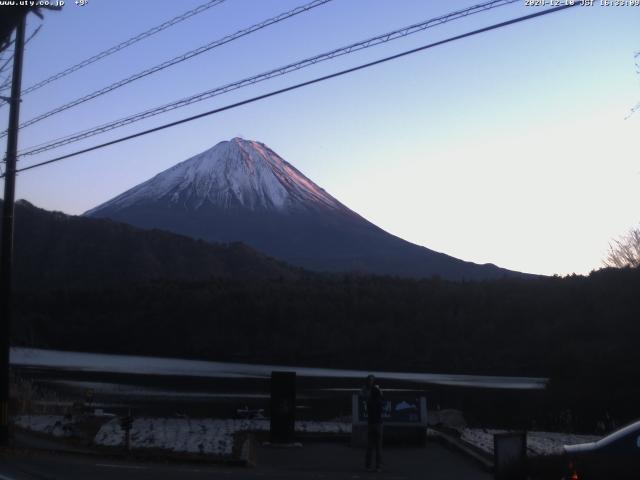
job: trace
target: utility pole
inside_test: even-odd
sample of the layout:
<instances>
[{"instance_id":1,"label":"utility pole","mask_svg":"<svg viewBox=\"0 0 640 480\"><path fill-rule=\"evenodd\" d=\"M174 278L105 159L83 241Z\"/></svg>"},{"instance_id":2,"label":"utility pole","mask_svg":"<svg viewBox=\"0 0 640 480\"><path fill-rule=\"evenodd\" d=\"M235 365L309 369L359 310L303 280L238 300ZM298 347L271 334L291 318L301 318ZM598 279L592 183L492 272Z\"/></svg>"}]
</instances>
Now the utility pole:
<instances>
[{"instance_id":1,"label":"utility pole","mask_svg":"<svg viewBox=\"0 0 640 480\"><path fill-rule=\"evenodd\" d=\"M24 47L26 16L26 12L18 21L16 30L15 39L12 82L8 131L5 176L4 199L2 215L2 239L0 255L0 446L6 446L9 442L9 366L12 299L12 277L14 218L15 187L16 165L18 140L21 82Z\"/></svg>"}]
</instances>

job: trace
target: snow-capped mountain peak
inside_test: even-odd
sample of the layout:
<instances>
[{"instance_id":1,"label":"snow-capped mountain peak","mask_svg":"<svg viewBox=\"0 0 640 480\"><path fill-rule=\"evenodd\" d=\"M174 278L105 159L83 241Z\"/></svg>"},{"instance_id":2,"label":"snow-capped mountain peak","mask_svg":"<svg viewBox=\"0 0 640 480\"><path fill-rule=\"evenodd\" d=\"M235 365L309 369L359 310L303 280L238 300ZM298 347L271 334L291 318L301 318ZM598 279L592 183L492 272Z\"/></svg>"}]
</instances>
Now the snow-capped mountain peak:
<instances>
[{"instance_id":1,"label":"snow-capped mountain peak","mask_svg":"<svg viewBox=\"0 0 640 480\"><path fill-rule=\"evenodd\" d=\"M340 203L263 143L237 138L233 138L178 164L90 211L84 215L128 223L144 229L160 229L211 242L243 242L268 255L295 265L319 271L364 272L419 277L441 276L448 279L494 278L513 273L491 265L476 265L405 241L383 230Z\"/></svg>"},{"instance_id":2,"label":"snow-capped mountain peak","mask_svg":"<svg viewBox=\"0 0 640 480\"><path fill-rule=\"evenodd\" d=\"M91 214L98 210L110 207L123 208L144 203L162 201L189 209L198 209L207 204L221 208L243 208L253 210L285 210L293 208L316 209L320 208L347 209L343 205L310 180L294 167L262 143L235 137L229 141L220 142L213 147L166 170L86 214Z\"/></svg>"}]
</instances>

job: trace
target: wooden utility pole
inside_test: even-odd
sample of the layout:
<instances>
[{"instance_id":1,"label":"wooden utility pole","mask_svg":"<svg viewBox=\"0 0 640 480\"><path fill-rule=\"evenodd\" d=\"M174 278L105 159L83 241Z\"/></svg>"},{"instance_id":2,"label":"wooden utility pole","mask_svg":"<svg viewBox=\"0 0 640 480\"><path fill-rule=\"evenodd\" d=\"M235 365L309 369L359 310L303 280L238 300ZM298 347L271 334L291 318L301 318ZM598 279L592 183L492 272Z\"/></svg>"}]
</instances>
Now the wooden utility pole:
<instances>
[{"instance_id":1,"label":"wooden utility pole","mask_svg":"<svg viewBox=\"0 0 640 480\"><path fill-rule=\"evenodd\" d=\"M12 294L13 241L14 225L15 182L18 139L21 84L26 18L26 13L18 20L15 37L12 82L6 156L4 198L2 213L2 239L0 255L0 445L7 445L9 441L9 370Z\"/></svg>"}]
</instances>

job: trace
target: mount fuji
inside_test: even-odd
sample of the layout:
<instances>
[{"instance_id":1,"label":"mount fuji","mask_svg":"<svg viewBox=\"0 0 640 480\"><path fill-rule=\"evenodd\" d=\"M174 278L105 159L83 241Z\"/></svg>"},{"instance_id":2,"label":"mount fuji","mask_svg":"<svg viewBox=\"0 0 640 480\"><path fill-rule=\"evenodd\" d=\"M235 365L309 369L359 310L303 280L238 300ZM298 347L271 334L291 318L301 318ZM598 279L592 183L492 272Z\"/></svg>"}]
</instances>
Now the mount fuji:
<instances>
[{"instance_id":1,"label":"mount fuji","mask_svg":"<svg viewBox=\"0 0 640 480\"><path fill-rule=\"evenodd\" d=\"M223 142L158 174L149 180L86 212L86 216L108 218L148 229L160 229L214 242L243 242L267 254L297 266L320 271L373 273L412 277L430 277L436 275L448 279L483 279L522 274L503 269L491 264L481 265L465 261L410 243L384 231L345 206L305 176L263 143L235 138Z\"/></svg>"}]
</instances>

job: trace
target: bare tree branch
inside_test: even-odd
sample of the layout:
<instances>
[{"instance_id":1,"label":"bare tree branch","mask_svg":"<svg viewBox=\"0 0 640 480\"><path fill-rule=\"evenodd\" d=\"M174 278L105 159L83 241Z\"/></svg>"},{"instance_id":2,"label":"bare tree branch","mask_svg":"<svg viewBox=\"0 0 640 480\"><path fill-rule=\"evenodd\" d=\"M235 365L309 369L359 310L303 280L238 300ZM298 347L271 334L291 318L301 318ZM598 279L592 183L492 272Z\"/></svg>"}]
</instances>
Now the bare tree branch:
<instances>
[{"instance_id":1,"label":"bare tree branch","mask_svg":"<svg viewBox=\"0 0 640 480\"><path fill-rule=\"evenodd\" d=\"M640 227L636 228L632 228L627 234L622 236L618 239L609 244L609 251L607 256L603 262L605 266L618 268L629 267L636 267L640 266Z\"/></svg>"}]
</instances>

